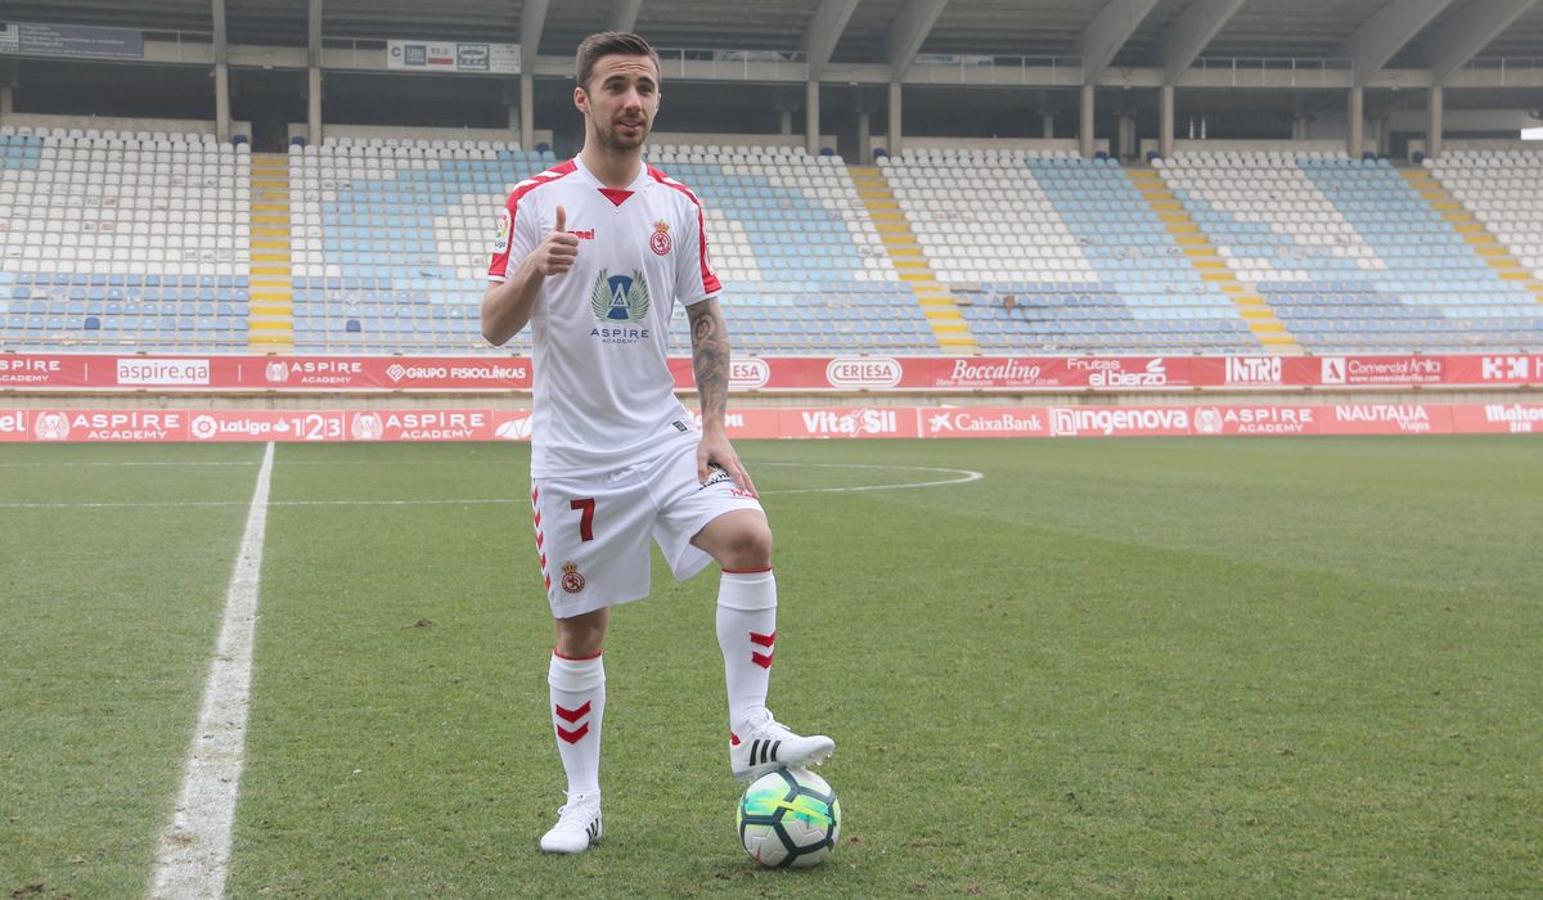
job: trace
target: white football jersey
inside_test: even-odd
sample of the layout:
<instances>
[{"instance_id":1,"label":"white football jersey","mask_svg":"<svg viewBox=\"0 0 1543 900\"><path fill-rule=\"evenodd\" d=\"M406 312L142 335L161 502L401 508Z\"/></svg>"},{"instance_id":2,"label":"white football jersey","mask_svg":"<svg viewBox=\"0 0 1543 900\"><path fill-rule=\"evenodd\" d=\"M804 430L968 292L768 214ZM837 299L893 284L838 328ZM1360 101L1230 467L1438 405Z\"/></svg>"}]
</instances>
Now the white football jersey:
<instances>
[{"instance_id":1,"label":"white football jersey","mask_svg":"<svg viewBox=\"0 0 1543 900\"><path fill-rule=\"evenodd\" d=\"M710 266L702 208L692 191L645 164L626 190L605 188L576 157L515 186L502 214L488 278L502 282L555 226L557 206L565 207L567 231L580 239L576 261L569 273L545 278L531 314L533 357L532 478L572 477L605 472L632 464L651 447L691 422L674 393L674 380L667 363L669 325L676 300L686 305L717 297L721 287Z\"/></svg>"}]
</instances>

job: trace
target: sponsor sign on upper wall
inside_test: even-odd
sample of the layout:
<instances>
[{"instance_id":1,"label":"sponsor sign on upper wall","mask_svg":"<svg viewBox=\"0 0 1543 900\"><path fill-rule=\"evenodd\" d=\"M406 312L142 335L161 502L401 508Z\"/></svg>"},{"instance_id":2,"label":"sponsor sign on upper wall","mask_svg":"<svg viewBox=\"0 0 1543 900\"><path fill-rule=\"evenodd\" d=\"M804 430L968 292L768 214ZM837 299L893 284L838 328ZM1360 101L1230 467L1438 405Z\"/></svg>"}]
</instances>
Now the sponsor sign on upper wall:
<instances>
[{"instance_id":1,"label":"sponsor sign on upper wall","mask_svg":"<svg viewBox=\"0 0 1543 900\"><path fill-rule=\"evenodd\" d=\"M517 44L405 40L387 40L387 68L393 70L488 74L519 74L521 63L521 47Z\"/></svg>"},{"instance_id":2,"label":"sponsor sign on upper wall","mask_svg":"<svg viewBox=\"0 0 1543 900\"><path fill-rule=\"evenodd\" d=\"M38 55L73 58L144 59L144 39L141 30L93 26L16 23L0 23L0 54Z\"/></svg>"}]
</instances>

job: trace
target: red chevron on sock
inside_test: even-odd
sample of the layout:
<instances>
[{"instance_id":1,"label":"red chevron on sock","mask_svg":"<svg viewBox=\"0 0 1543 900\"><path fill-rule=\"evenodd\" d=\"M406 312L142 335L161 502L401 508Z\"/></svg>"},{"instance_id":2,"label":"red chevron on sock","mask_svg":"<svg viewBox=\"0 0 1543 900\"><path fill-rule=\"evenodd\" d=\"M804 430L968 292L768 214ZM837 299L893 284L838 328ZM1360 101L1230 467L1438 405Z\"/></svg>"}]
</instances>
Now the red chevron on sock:
<instances>
[{"instance_id":1,"label":"red chevron on sock","mask_svg":"<svg viewBox=\"0 0 1543 900\"><path fill-rule=\"evenodd\" d=\"M752 652L752 662L757 665L763 668L769 669L773 662L774 653L761 654Z\"/></svg>"},{"instance_id":2,"label":"red chevron on sock","mask_svg":"<svg viewBox=\"0 0 1543 900\"><path fill-rule=\"evenodd\" d=\"M575 730L571 731L566 730L560 726L556 726L556 734L562 740L571 744L575 744L585 736L589 730L589 726L587 722Z\"/></svg>"},{"instance_id":3,"label":"red chevron on sock","mask_svg":"<svg viewBox=\"0 0 1543 900\"><path fill-rule=\"evenodd\" d=\"M559 704L554 704L554 711L557 716L570 723L574 723L580 718L589 713L591 709L591 703L587 701L579 707L575 709L564 708Z\"/></svg>"},{"instance_id":4,"label":"red chevron on sock","mask_svg":"<svg viewBox=\"0 0 1543 900\"><path fill-rule=\"evenodd\" d=\"M758 633L751 631L749 635L751 642L757 645L765 647L771 647L775 644L776 632L774 631L766 634Z\"/></svg>"}]
</instances>

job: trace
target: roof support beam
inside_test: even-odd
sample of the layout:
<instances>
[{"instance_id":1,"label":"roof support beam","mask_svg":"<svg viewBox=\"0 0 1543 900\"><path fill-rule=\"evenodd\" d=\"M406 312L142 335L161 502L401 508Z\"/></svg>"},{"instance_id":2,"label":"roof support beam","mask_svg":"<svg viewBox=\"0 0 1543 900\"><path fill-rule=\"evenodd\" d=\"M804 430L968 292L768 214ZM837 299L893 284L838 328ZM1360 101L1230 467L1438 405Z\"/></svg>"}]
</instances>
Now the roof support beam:
<instances>
[{"instance_id":1,"label":"roof support beam","mask_svg":"<svg viewBox=\"0 0 1543 900\"><path fill-rule=\"evenodd\" d=\"M1082 58L1084 84L1094 84L1107 69L1121 49L1156 5L1159 0L1110 0L1084 30L1077 41L1077 49Z\"/></svg>"},{"instance_id":2,"label":"roof support beam","mask_svg":"<svg viewBox=\"0 0 1543 900\"><path fill-rule=\"evenodd\" d=\"M520 28L521 59L535 60L538 56L541 37L549 5L549 0L525 0L521 13Z\"/></svg>"},{"instance_id":3,"label":"roof support beam","mask_svg":"<svg viewBox=\"0 0 1543 900\"><path fill-rule=\"evenodd\" d=\"M889 31L887 42L887 58L891 71L891 81L900 82L915 59L926 38L947 4L948 0L907 0Z\"/></svg>"},{"instance_id":4,"label":"roof support beam","mask_svg":"<svg viewBox=\"0 0 1543 900\"><path fill-rule=\"evenodd\" d=\"M1431 68L1434 83L1443 84L1454 73L1466 65L1522 15L1537 5L1538 0L1478 0L1464 7L1459 14L1446 23L1439 41L1432 40Z\"/></svg>"},{"instance_id":5,"label":"roof support beam","mask_svg":"<svg viewBox=\"0 0 1543 900\"><path fill-rule=\"evenodd\" d=\"M820 79L859 0L822 0L805 31L801 45L806 54L808 67L808 79L816 81Z\"/></svg>"},{"instance_id":6,"label":"roof support beam","mask_svg":"<svg viewBox=\"0 0 1543 900\"><path fill-rule=\"evenodd\" d=\"M1159 40L1165 84L1172 85L1189 68L1225 25L1248 0L1199 0L1186 9L1184 13L1168 27Z\"/></svg>"},{"instance_id":7,"label":"roof support beam","mask_svg":"<svg viewBox=\"0 0 1543 900\"><path fill-rule=\"evenodd\" d=\"M307 59L309 67L319 67L321 63L322 41L322 14L323 0L309 0L308 9L307 29L308 37L307 43L308 51Z\"/></svg>"},{"instance_id":8,"label":"roof support beam","mask_svg":"<svg viewBox=\"0 0 1543 900\"><path fill-rule=\"evenodd\" d=\"M1336 55L1351 59L1354 83L1364 86L1381 70L1432 21L1455 0L1397 0L1387 4L1363 23L1338 50Z\"/></svg>"},{"instance_id":9,"label":"roof support beam","mask_svg":"<svg viewBox=\"0 0 1543 900\"><path fill-rule=\"evenodd\" d=\"M230 141L232 128L228 62L229 52L225 0L212 0L212 47L214 67L214 82L216 106L216 139L222 143Z\"/></svg>"},{"instance_id":10,"label":"roof support beam","mask_svg":"<svg viewBox=\"0 0 1543 900\"><path fill-rule=\"evenodd\" d=\"M634 30L641 6L642 0L613 0L608 26L613 31L630 32Z\"/></svg>"}]
</instances>

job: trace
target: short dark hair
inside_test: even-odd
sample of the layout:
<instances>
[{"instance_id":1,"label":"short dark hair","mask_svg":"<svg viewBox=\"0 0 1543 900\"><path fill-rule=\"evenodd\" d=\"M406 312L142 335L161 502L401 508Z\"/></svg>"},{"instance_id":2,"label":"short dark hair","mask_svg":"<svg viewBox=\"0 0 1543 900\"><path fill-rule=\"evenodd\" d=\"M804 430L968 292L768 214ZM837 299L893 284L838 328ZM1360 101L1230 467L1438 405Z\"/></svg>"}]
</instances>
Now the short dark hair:
<instances>
[{"instance_id":1,"label":"short dark hair","mask_svg":"<svg viewBox=\"0 0 1543 900\"><path fill-rule=\"evenodd\" d=\"M576 53L576 78L580 87L586 87L596 60L607 55L649 56L653 62L658 73L660 66L660 61L657 53L647 40L638 34L630 32L607 31L590 35L581 42Z\"/></svg>"}]
</instances>

